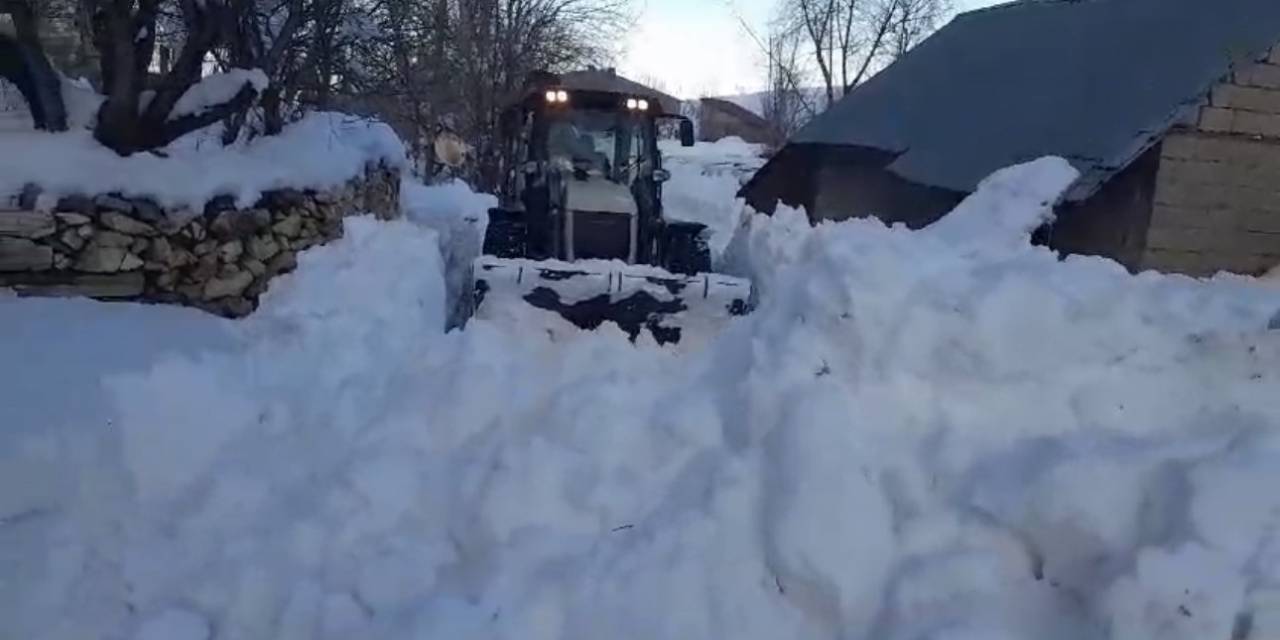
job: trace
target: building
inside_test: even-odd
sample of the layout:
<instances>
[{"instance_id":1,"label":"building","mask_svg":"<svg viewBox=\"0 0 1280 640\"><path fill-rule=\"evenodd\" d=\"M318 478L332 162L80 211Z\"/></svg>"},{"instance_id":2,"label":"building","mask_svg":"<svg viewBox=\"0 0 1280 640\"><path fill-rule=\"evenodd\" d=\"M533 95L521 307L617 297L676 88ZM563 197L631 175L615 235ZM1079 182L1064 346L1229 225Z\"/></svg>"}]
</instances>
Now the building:
<instances>
[{"instance_id":1,"label":"building","mask_svg":"<svg viewBox=\"0 0 1280 640\"><path fill-rule=\"evenodd\" d=\"M743 195L756 207L770 212L778 201L806 207L814 220L871 215L919 228L941 217L996 169L1051 154L1066 158L1083 173L1060 205L1056 222L1037 236L1059 251L1109 256L1133 270L1154 269L1200 275L1226 270L1254 275L1280 263L1280 2L1269 0L1026 0L963 14L805 127L744 188Z\"/></svg>"},{"instance_id":2,"label":"building","mask_svg":"<svg viewBox=\"0 0 1280 640\"><path fill-rule=\"evenodd\" d=\"M704 141L714 141L729 137L738 137L749 143L769 145L776 148L782 141L782 136L764 118L741 106L727 100L715 98L702 98L699 102L697 122L699 138Z\"/></svg>"}]
</instances>

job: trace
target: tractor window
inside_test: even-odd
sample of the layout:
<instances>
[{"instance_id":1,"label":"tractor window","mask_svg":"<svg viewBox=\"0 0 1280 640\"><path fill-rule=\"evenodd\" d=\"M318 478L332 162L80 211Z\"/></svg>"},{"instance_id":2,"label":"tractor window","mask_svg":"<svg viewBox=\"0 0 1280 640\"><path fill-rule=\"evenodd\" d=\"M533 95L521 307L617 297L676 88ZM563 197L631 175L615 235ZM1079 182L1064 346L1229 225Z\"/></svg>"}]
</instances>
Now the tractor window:
<instances>
[{"instance_id":1,"label":"tractor window","mask_svg":"<svg viewBox=\"0 0 1280 640\"><path fill-rule=\"evenodd\" d=\"M615 111L593 110L576 110L567 112L551 122L548 133L548 145L550 160L572 166L575 173L601 177L628 185L634 177L636 167L644 151L642 123Z\"/></svg>"}]
</instances>

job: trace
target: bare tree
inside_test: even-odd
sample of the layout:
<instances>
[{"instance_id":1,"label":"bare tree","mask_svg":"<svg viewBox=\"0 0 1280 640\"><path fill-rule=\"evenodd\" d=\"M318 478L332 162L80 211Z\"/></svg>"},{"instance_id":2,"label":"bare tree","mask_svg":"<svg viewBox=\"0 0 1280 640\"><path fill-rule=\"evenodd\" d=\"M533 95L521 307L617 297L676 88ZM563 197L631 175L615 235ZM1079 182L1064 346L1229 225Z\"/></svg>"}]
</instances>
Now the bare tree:
<instances>
[{"instance_id":1,"label":"bare tree","mask_svg":"<svg viewBox=\"0 0 1280 640\"><path fill-rule=\"evenodd\" d=\"M251 0L82 0L90 17L94 45L101 59L101 81L106 100L99 112L94 136L103 144L123 155L160 148L188 133L228 119L248 108L257 96L257 88L248 81L227 101L189 113L173 113L181 98L204 77L207 61L222 55L237 61L249 60L260 43L260 34L252 29L255 7ZM174 43L177 52L166 64L163 73L153 73L152 64L161 38ZM162 25L170 31L164 35L159 32Z\"/></svg>"},{"instance_id":2,"label":"bare tree","mask_svg":"<svg viewBox=\"0 0 1280 640\"><path fill-rule=\"evenodd\" d=\"M901 57L935 30L954 9L950 0L898 0L898 10L894 16L894 21L889 30L890 53L894 59Z\"/></svg>"},{"instance_id":3,"label":"bare tree","mask_svg":"<svg viewBox=\"0 0 1280 640\"><path fill-rule=\"evenodd\" d=\"M788 138L817 113L814 101L805 91L803 80L798 71L802 67L799 63L801 39L796 31L783 29L771 34L768 43L767 87L762 96L762 115L782 140Z\"/></svg>"},{"instance_id":4,"label":"bare tree","mask_svg":"<svg viewBox=\"0 0 1280 640\"><path fill-rule=\"evenodd\" d=\"M812 53L825 88L828 103L833 102L835 98L833 65L836 54L836 23L841 19L840 10L844 4L841 0L794 0L792 7L794 18L798 20L800 26L807 35L812 46Z\"/></svg>"},{"instance_id":5,"label":"bare tree","mask_svg":"<svg viewBox=\"0 0 1280 640\"><path fill-rule=\"evenodd\" d=\"M767 40L762 38L737 9L732 0L727 0L727 7L732 11L742 30L759 49L765 59L767 77L765 90L761 94L760 114L771 126L780 144L818 113L814 98L807 89L806 78L801 60L802 45L807 37L785 13L770 24Z\"/></svg>"},{"instance_id":6,"label":"bare tree","mask_svg":"<svg viewBox=\"0 0 1280 640\"><path fill-rule=\"evenodd\" d=\"M628 20L629 0L0 0L0 13L16 13L24 26L23 38L40 44L35 8L54 6L76 17L99 68L93 79L105 97L95 127L95 138L123 155L157 149L192 131L218 125L225 144L248 136L278 133L289 120L312 108L338 109L382 117L397 126L417 158L429 160L436 135L461 136L474 150L473 177L483 184L493 183L500 171L495 133L502 110L531 72L542 69L557 71L610 61ZM174 113L177 103L210 72L259 68L270 80L259 96L260 83L247 82L230 98L192 113ZM46 76L59 83L52 69Z\"/></svg>"},{"instance_id":7,"label":"bare tree","mask_svg":"<svg viewBox=\"0 0 1280 640\"><path fill-rule=\"evenodd\" d=\"M66 130L67 126L66 110L61 94L60 81L46 55L40 38L39 19L36 7L28 0L0 0L0 16L7 16L13 24L15 36L12 40L0 33L0 77L9 80L18 87L28 105L36 127L54 131Z\"/></svg>"},{"instance_id":8,"label":"bare tree","mask_svg":"<svg viewBox=\"0 0 1280 640\"><path fill-rule=\"evenodd\" d=\"M950 9L949 0L783 0L776 32L783 41L790 41L800 34L805 41L808 62L789 71L802 77L815 77L825 93L827 105L851 91L882 66L903 54L934 30Z\"/></svg>"},{"instance_id":9,"label":"bare tree","mask_svg":"<svg viewBox=\"0 0 1280 640\"><path fill-rule=\"evenodd\" d=\"M469 177L484 187L496 184L502 171L496 134L502 111L532 72L539 70L562 71L591 64L601 65L611 59L618 37L629 22L628 0L430 0L423 2L388 0L377 9L376 20L384 35L363 54L369 72L358 93L346 102L355 108L375 112L390 119L409 142L422 167L433 172L432 141L439 134L458 135L473 149Z\"/></svg>"}]
</instances>

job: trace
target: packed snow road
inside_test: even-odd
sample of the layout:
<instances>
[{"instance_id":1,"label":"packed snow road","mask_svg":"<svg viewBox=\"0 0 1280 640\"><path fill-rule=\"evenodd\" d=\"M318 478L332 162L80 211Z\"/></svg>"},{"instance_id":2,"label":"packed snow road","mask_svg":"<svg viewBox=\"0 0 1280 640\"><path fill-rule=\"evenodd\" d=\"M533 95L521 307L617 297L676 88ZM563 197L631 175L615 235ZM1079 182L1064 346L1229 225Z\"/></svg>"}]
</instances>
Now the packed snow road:
<instances>
[{"instance_id":1,"label":"packed snow road","mask_svg":"<svg viewBox=\"0 0 1280 640\"><path fill-rule=\"evenodd\" d=\"M513 310L443 333L450 295L485 203L451 187L417 190L406 223L351 219L344 241L305 253L298 271L271 287L258 314L235 324L183 310L62 300L0 300L0 599L0 637L193 639L322 638L515 638L1222 639L1259 636L1280 614L1280 419L1280 332L1266 330L1280 292L1251 279L1136 276L1098 258L1059 259L1026 239L1073 173L1062 161L1047 159L1000 173L942 223L915 233L865 220L811 228L796 211L750 220L723 242L722 261L762 288L756 312L679 349L631 343L617 329L583 333L550 317Z\"/></svg>"}]
</instances>

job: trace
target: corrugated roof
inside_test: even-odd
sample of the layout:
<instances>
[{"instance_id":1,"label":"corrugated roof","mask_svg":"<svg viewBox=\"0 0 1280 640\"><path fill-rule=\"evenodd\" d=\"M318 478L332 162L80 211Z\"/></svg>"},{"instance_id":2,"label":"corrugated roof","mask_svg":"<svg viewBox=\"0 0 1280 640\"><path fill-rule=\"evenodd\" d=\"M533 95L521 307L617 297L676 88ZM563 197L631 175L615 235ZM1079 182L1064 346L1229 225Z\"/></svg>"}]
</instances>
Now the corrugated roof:
<instances>
[{"instance_id":1,"label":"corrugated roof","mask_svg":"<svg viewBox=\"0 0 1280 640\"><path fill-rule=\"evenodd\" d=\"M962 14L907 55L858 88L795 135L791 143L862 146L902 154L887 168L913 182L966 192L996 169L1050 154L1067 157L1084 175L1067 197L1083 200L1112 174L1127 165L1202 100L1205 94L1235 63L1260 59L1280 38L1280 0L1025 0Z\"/></svg>"}]
</instances>

